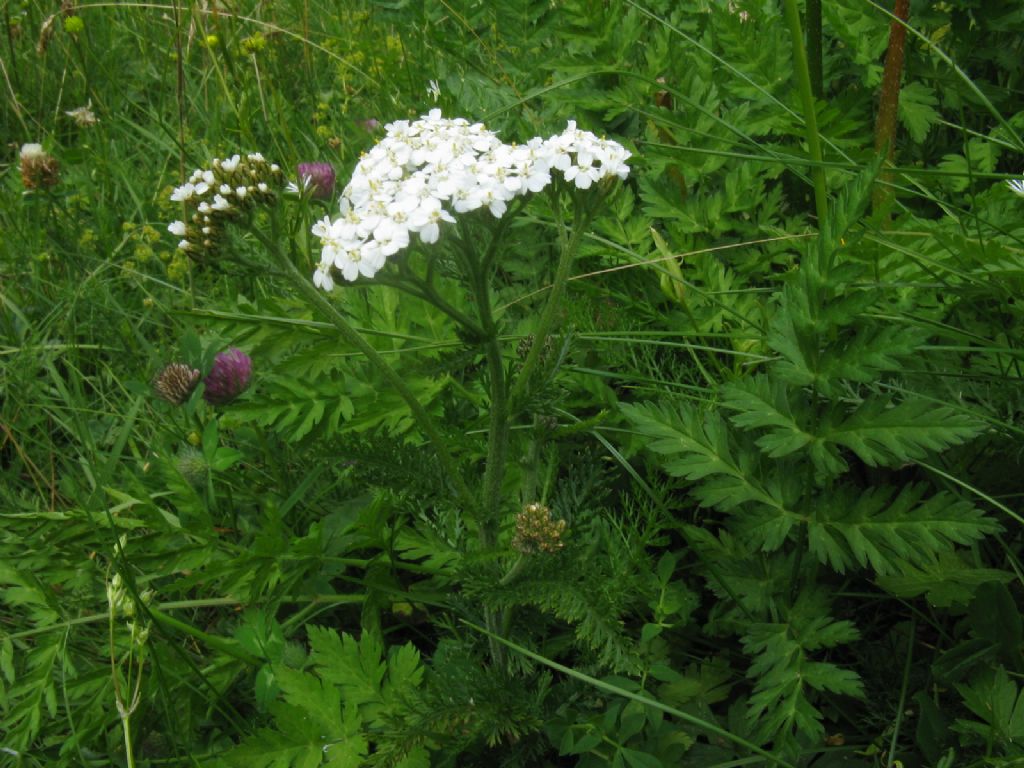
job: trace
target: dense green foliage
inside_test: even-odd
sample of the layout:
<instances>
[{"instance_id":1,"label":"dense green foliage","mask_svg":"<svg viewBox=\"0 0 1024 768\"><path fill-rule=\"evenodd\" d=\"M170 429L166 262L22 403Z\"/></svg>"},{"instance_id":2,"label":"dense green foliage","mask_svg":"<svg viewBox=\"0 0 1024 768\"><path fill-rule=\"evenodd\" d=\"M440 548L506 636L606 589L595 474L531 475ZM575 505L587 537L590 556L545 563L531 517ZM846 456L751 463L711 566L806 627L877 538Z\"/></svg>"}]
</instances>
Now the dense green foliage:
<instances>
[{"instance_id":1,"label":"dense green foliage","mask_svg":"<svg viewBox=\"0 0 1024 768\"><path fill-rule=\"evenodd\" d=\"M793 39L780 4L761 0L425 2L62 3L24 0L4 4L0 260L0 766L622 766L1008 767L1024 761L1024 630L1020 616L1024 318L1015 294L1024 286L1024 201L1004 183L1024 167L1024 10L1011 0L911 4L892 165L875 153L875 116L890 37L891 9L866 0L823 2L822 87L809 122ZM555 134L571 119L631 150L630 178L593 194L531 197L500 229L480 216L380 272L312 300L289 269L309 278L319 254L309 227L337 202L289 198L230 229L217 257L187 259L165 227L182 214L169 192L212 158L259 150L294 180L297 162L331 162L342 183L391 120L414 118L433 107L485 123L508 142ZM211 406L197 389L180 406L155 397L152 379L171 360L206 373L229 346L253 358L253 385L232 404ZM20 169L19 147L36 142L59 163L59 181ZM548 540L525 545L525 509L550 510ZM341 327L354 328L371 352L352 344Z\"/></svg>"}]
</instances>

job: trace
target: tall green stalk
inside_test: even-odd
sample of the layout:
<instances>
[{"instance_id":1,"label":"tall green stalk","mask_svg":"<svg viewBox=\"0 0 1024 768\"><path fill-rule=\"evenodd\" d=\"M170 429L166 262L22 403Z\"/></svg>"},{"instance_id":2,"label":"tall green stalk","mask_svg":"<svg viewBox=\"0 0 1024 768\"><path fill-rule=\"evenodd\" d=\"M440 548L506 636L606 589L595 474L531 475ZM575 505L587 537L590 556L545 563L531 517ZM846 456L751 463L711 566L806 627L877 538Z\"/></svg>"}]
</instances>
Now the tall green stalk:
<instances>
[{"instance_id":1,"label":"tall green stalk","mask_svg":"<svg viewBox=\"0 0 1024 768\"><path fill-rule=\"evenodd\" d=\"M589 217L580 204L574 207L574 217L572 235L567 236L563 222L560 235L561 253L547 301L534 334L534 340L516 380L509 394L510 410L514 412L522 407L522 400L532 375L539 362L545 340L551 331L560 308L560 301L569 277L571 266L582 239ZM561 222L560 192L555 191L555 216ZM603 199L603 195L597 195L593 206L586 210L594 210Z\"/></svg>"},{"instance_id":2,"label":"tall green stalk","mask_svg":"<svg viewBox=\"0 0 1024 768\"><path fill-rule=\"evenodd\" d=\"M820 138L817 127L814 97L807 56L803 41L799 13L795 0L784 0L783 4L785 19L791 35L794 57L794 68L803 109L809 153L814 164L812 168L812 178L819 231L824 228L828 218L827 191Z\"/></svg>"},{"instance_id":3,"label":"tall green stalk","mask_svg":"<svg viewBox=\"0 0 1024 768\"><path fill-rule=\"evenodd\" d=\"M821 98L823 94L822 28L822 13L821 0L806 0L806 44L812 93L815 98Z\"/></svg>"}]
</instances>

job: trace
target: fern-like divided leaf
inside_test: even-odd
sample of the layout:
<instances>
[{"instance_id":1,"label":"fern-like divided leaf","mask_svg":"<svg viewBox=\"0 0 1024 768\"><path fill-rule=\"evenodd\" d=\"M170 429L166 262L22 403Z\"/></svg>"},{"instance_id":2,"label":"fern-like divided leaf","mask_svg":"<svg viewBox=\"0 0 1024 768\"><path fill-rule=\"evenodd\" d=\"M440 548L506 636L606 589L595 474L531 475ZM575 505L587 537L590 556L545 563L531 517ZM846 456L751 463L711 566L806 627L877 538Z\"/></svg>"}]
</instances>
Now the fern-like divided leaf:
<instances>
[{"instance_id":1,"label":"fern-like divided leaf","mask_svg":"<svg viewBox=\"0 0 1024 768\"><path fill-rule=\"evenodd\" d=\"M813 416L804 397L794 403L784 382L767 376L757 376L750 379L734 382L723 387L723 406L737 412L730 420L741 429L766 429L767 433L755 440L757 445L769 458L780 458L801 450L812 460L817 471L830 476L841 474L848 467L836 447L813 431Z\"/></svg>"},{"instance_id":2,"label":"fern-like divided leaf","mask_svg":"<svg viewBox=\"0 0 1024 768\"><path fill-rule=\"evenodd\" d=\"M995 670L984 674L978 679L969 684L957 686L965 704L981 721L957 719L955 729L965 733L971 733L981 737L987 744L995 744L1008 757L1024 757L1024 693L1008 676L1004 668L1000 667Z\"/></svg>"},{"instance_id":3,"label":"fern-like divided leaf","mask_svg":"<svg viewBox=\"0 0 1024 768\"><path fill-rule=\"evenodd\" d=\"M274 702L270 709L276 728L259 731L225 756L230 765L264 768L311 768L322 765L332 768L358 768L367 764L371 745L390 721L404 714L410 698L421 683L423 672L418 651L410 644L392 650L385 659L383 645L368 632L359 641L346 633L340 637L334 630L308 626L314 674L274 664L274 678L281 691L283 700ZM389 763L406 768L425 764L426 752L416 750Z\"/></svg>"},{"instance_id":4,"label":"fern-like divided leaf","mask_svg":"<svg viewBox=\"0 0 1024 768\"><path fill-rule=\"evenodd\" d=\"M827 439L850 449L871 466L894 466L925 457L930 451L940 451L967 441L981 432L983 425L971 415L921 399L910 399L893 406L887 398L877 397L866 400L846 421L828 431Z\"/></svg>"},{"instance_id":5,"label":"fern-like divided leaf","mask_svg":"<svg viewBox=\"0 0 1024 768\"><path fill-rule=\"evenodd\" d=\"M824 735L823 716L811 701L812 691L862 697L863 689L859 675L830 662L814 660L811 653L855 641L860 635L850 621L838 621L827 615L827 602L818 595L805 593L790 612L787 623L761 623L751 625L743 639L744 652L755 657L747 676L757 680L749 705L747 716L761 741L773 741L784 749L797 736L819 744Z\"/></svg>"},{"instance_id":6,"label":"fern-like divided leaf","mask_svg":"<svg viewBox=\"0 0 1024 768\"><path fill-rule=\"evenodd\" d=\"M799 487L793 473L776 472L764 478L749 451L734 451L727 425L716 412L701 413L684 405L676 409L646 403L641 406L624 404L621 409L640 434L653 438L647 448L667 458L661 467L670 475L698 482L694 492L702 504L728 513L744 504L745 519L742 526L747 534L757 537L763 550L772 551L781 546L793 525L803 519L791 506Z\"/></svg>"},{"instance_id":7,"label":"fern-like divided leaf","mask_svg":"<svg viewBox=\"0 0 1024 768\"><path fill-rule=\"evenodd\" d=\"M801 386L814 386L826 394L832 393L836 383L842 380L866 383L876 381L881 373L899 370L903 360L913 355L922 343L921 332L908 326L866 324L843 334L838 340L828 339L817 326L817 321L807 327L801 327L785 300L773 322L767 344L783 357L773 365L773 372L788 382Z\"/></svg>"},{"instance_id":8,"label":"fern-like divided leaf","mask_svg":"<svg viewBox=\"0 0 1024 768\"><path fill-rule=\"evenodd\" d=\"M1002 528L969 503L943 491L925 499L926 486L918 483L899 490L883 486L870 489L841 488L827 498L819 499L817 513L809 523L808 546L817 557L840 573L853 566L872 567L879 576L908 571L910 566L926 566L956 544L969 544Z\"/></svg>"}]
</instances>

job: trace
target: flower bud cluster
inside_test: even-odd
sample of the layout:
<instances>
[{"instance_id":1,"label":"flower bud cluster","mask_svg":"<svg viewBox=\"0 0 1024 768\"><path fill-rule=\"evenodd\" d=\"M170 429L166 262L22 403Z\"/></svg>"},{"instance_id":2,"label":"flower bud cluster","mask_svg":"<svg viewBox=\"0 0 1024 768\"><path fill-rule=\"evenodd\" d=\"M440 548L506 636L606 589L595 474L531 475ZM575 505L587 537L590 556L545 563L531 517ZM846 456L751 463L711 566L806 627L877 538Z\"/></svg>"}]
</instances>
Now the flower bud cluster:
<instances>
[{"instance_id":1,"label":"flower bud cluster","mask_svg":"<svg viewBox=\"0 0 1024 768\"><path fill-rule=\"evenodd\" d=\"M553 553L561 549L564 545L561 538L566 528L566 523L564 519L554 520L548 507L539 503L530 503L516 516L515 527L515 534L511 543L512 548L524 554Z\"/></svg>"},{"instance_id":2,"label":"flower bud cluster","mask_svg":"<svg viewBox=\"0 0 1024 768\"><path fill-rule=\"evenodd\" d=\"M340 199L341 217L333 221L327 216L311 230L322 242L321 262L314 275L314 284L329 291L334 286L333 269L350 282L361 276L372 277L389 258L409 246L412 233L424 244L438 241L441 225L455 223L455 216L486 207L494 217L501 218L513 198L542 190L552 183L552 171L557 171L578 189L586 189L607 177L625 178L630 171L626 163L631 154L618 143L578 129L572 120L561 134L545 139L536 136L523 145L504 143L481 123L470 123L463 118L446 119L437 108L417 121L396 121L386 126L386 136L362 157Z\"/></svg>"},{"instance_id":3,"label":"flower bud cluster","mask_svg":"<svg viewBox=\"0 0 1024 768\"><path fill-rule=\"evenodd\" d=\"M122 616L127 619L126 626L130 634L132 643L138 647L144 646L148 640L149 628L147 620L136 618L136 604L123 581L120 573L115 573L106 587L109 609L112 617ZM152 601L154 594L152 590L146 590L138 595L142 603L148 606Z\"/></svg>"},{"instance_id":4,"label":"flower bud cluster","mask_svg":"<svg viewBox=\"0 0 1024 768\"><path fill-rule=\"evenodd\" d=\"M174 221L168 227L168 231L180 238L178 248L191 255L215 250L219 244L225 223L239 214L274 200L283 176L278 165L267 162L260 153L250 153L243 157L237 154L227 159L213 159L210 168L195 170L187 182L173 191L170 200L185 203L188 213L185 221Z\"/></svg>"}]
</instances>

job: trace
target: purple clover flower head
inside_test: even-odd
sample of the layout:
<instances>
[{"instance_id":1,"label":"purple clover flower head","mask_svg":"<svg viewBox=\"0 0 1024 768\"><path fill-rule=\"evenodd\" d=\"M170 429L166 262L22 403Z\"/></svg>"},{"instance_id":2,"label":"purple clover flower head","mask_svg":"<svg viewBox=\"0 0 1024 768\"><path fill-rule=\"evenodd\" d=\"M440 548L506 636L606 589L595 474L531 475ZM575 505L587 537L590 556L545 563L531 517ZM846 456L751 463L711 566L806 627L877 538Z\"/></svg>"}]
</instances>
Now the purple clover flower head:
<instances>
[{"instance_id":1,"label":"purple clover flower head","mask_svg":"<svg viewBox=\"0 0 1024 768\"><path fill-rule=\"evenodd\" d=\"M311 189L311 196L315 199L331 199L335 186L335 171L329 163L300 163L298 167L299 187L303 188L308 184Z\"/></svg>"},{"instance_id":2,"label":"purple clover flower head","mask_svg":"<svg viewBox=\"0 0 1024 768\"><path fill-rule=\"evenodd\" d=\"M213 405L225 405L231 402L247 389L250 384L252 375L252 359L239 348L232 347L217 355L205 380L204 400Z\"/></svg>"}]
</instances>

